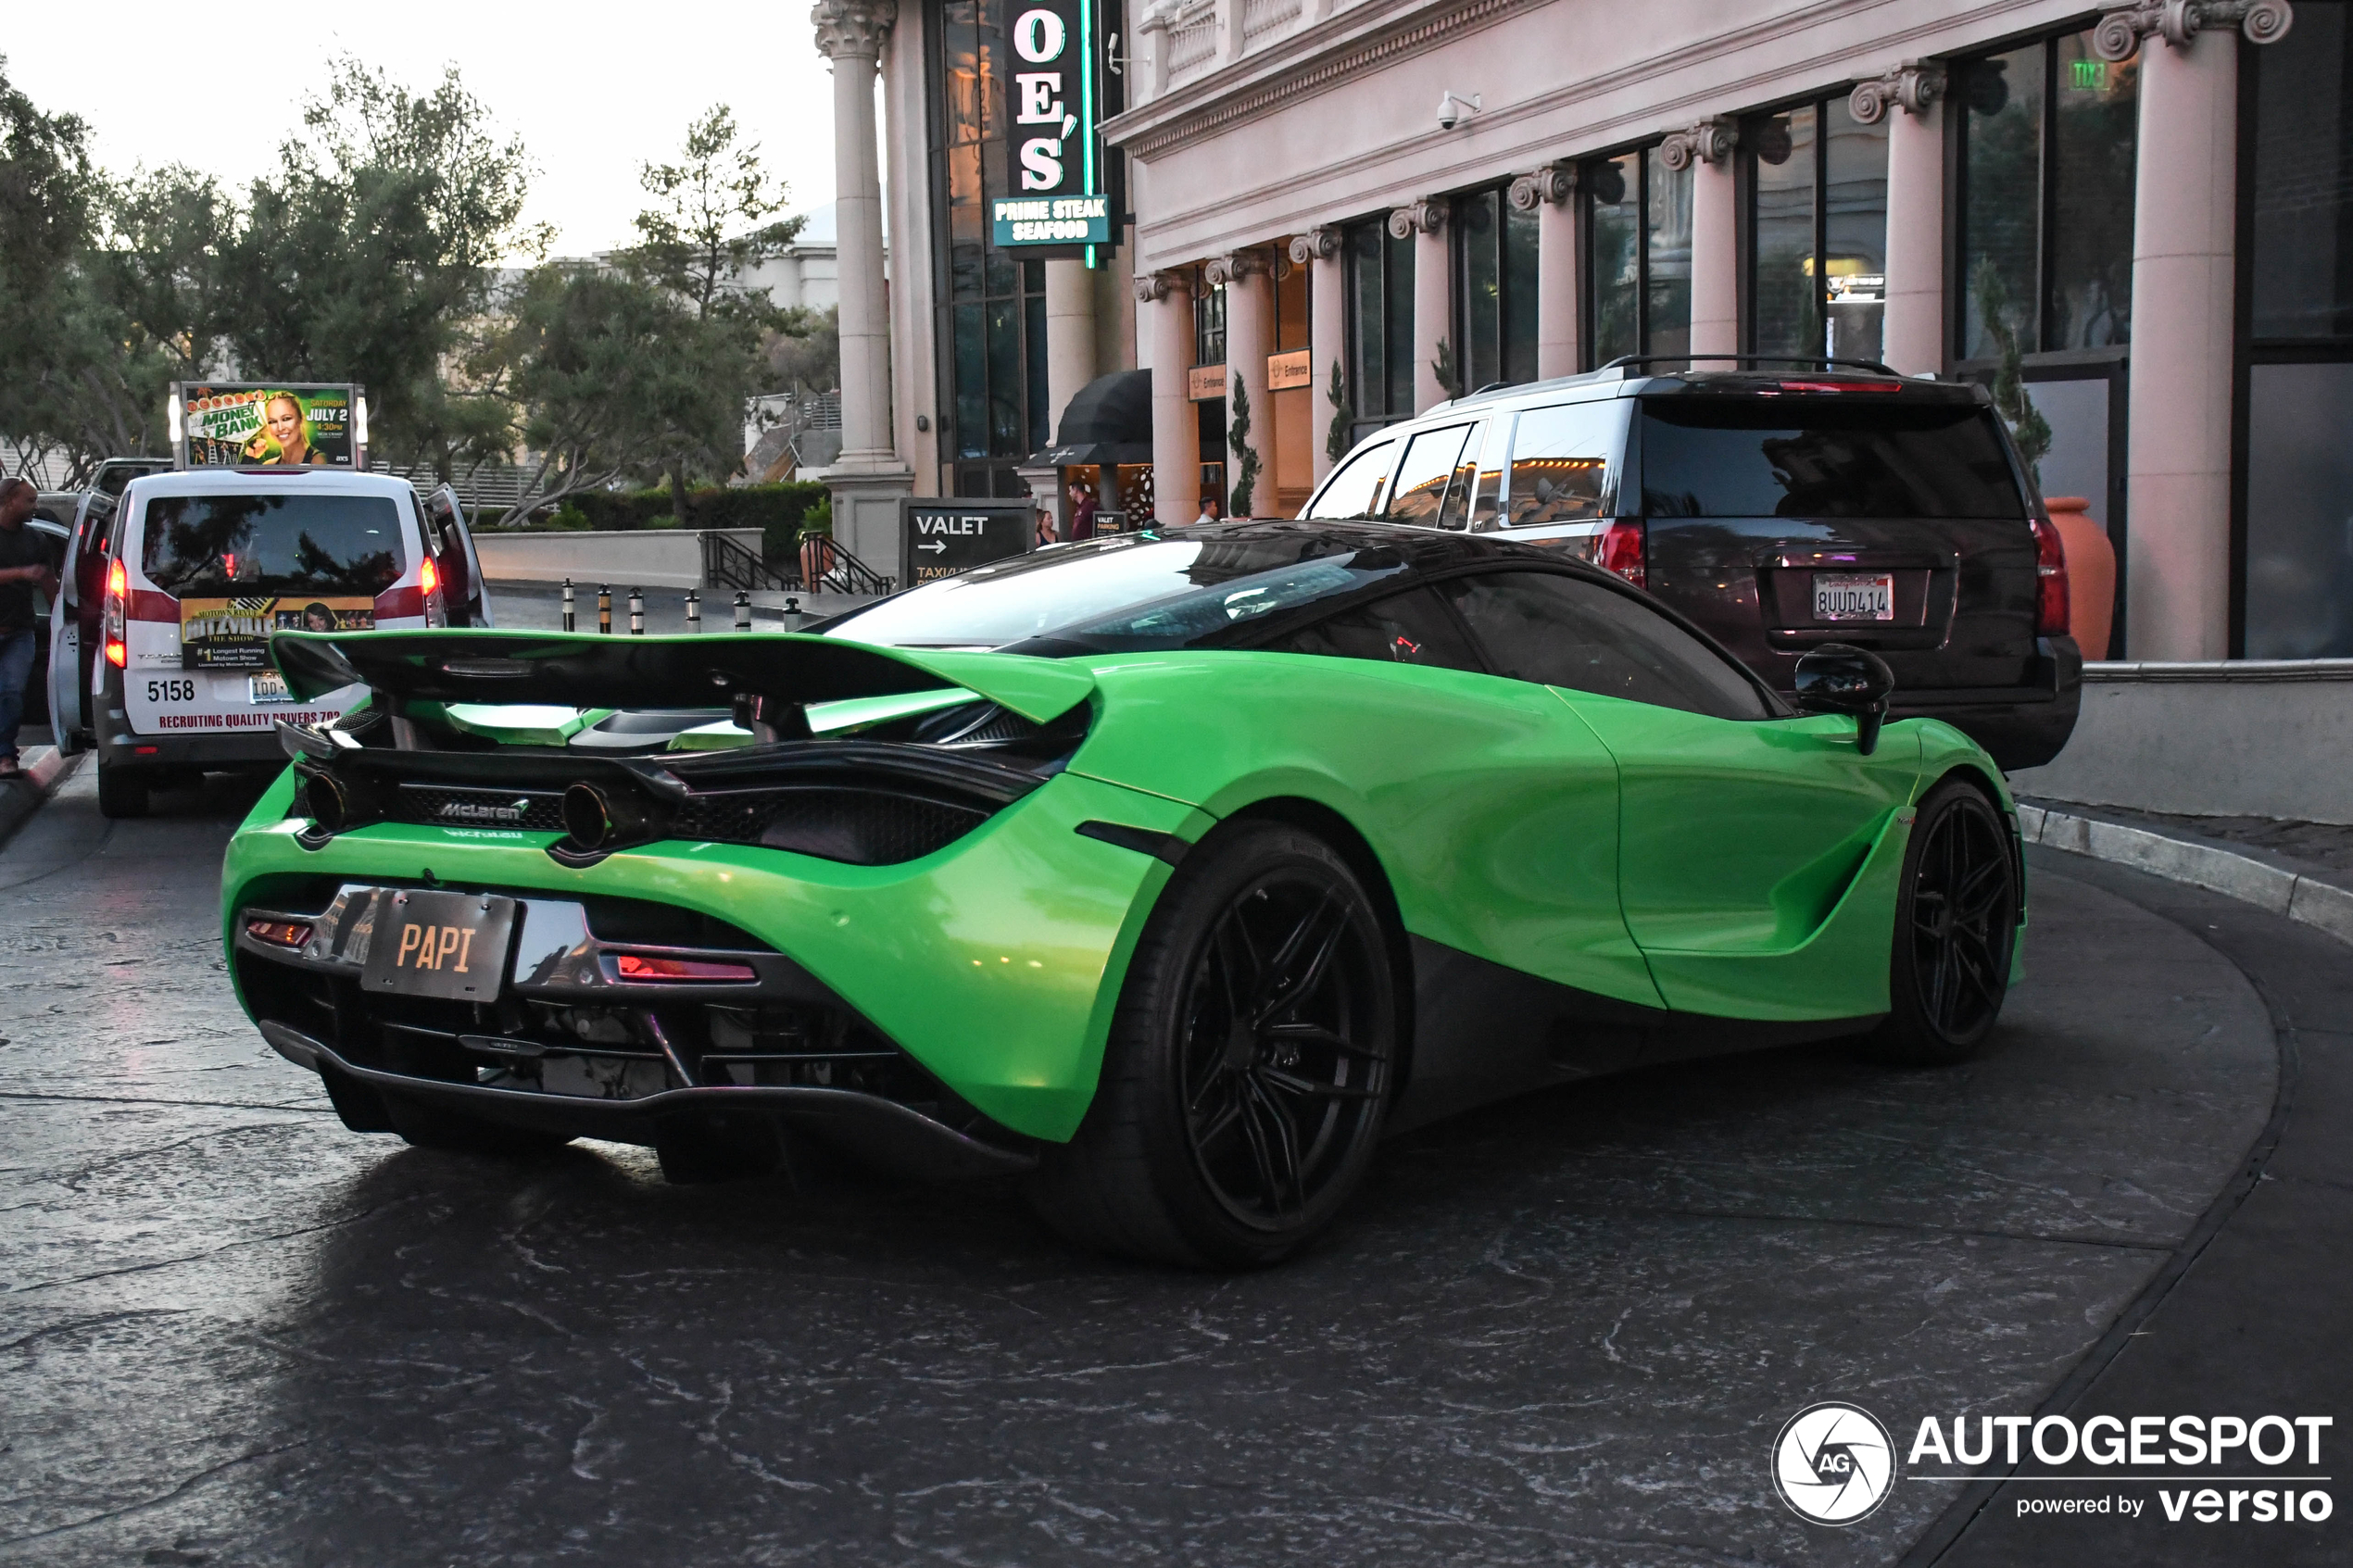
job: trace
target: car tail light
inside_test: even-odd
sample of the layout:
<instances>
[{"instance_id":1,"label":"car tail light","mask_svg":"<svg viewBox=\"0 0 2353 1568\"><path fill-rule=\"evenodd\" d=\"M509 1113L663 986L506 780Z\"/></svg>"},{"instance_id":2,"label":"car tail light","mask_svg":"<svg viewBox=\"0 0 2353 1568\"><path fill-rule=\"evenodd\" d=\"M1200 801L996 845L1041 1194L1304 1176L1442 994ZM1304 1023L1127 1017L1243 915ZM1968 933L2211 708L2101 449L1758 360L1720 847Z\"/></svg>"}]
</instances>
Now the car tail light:
<instances>
[{"instance_id":1,"label":"car tail light","mask_svg":"<svg viewBox=\"0 0 2353 1568\"><path fill-rule=\"evenodd\" d=\"M1621 577L1637 587L1646 587L1646 530L1642 520L1619 520L1611 523L1601 538L1597 564Z\"/></svg>"},{"instance_id":2,"label":"car tail light","mask_svg":"<svg viewBox=\"0 0 2353 1568\"><path fill-rule=\"evenodd\" d=\"M103 627L104 653L108 661L120 669L127 664L127 569L120 558L110 563L107 578Z\"/></svg>"},{"instance_id":3,"label":"car tail light","mask_svg":"<svg viewBox=\"0 0 2353 1568\"><path fill-rule=\"evenodd\" d=\"M678 982L752 982L758 979L756 969L745 964L624 953L616 958L616 973L621 981L648 983Z\"/></svg>"},{"instance_id":4,"label":"car tail light","mask_svg":"<svg viewBox=\"0 0 2353 1568\"><path fill-rule=\"evenodd\" d=\"M1783 381L1777 383L1779 390L1806 393L1894 393L1902 391L1900 384L1885 382Z\"/></svg>"},{"instance_id":5,"label":"car tail light","mask_svg":"<svg viewBox=\"0 0 2353 1568\"><path fill-rule=\"evenodd\" d=\"M2064 546L2058 532L2047 517L2037 515L2031 520L2035 541L2038 592L2037 600L2036 635L2041 636L2065 635L2070 632L2071 620L2070 592Z\"/></svg>"},{"instance_id":6,"label":"car tail light","mask_svg":"<svg viewBox=\"0 0 2353 1568\"><path fill-rule=\"evenodd\" d=\"M441 576L436 563L429 554L422 561L420 571L420 591L424 600L424 618L428 627L447 625L446 609L441 599Z\"/></svg>"},{"instance_id":7,"label":"car tail light","mask_svg":"<svg viewBox=\"0 0 2353 1568\"><path fill-rule=\"evenodd\" d=\"M308 923L256 919L248 921L245 929L248 935L258 940L273 946L289 948L300 948L308 943L312 934L312 926Z\"/></svg>"}]
</instances>

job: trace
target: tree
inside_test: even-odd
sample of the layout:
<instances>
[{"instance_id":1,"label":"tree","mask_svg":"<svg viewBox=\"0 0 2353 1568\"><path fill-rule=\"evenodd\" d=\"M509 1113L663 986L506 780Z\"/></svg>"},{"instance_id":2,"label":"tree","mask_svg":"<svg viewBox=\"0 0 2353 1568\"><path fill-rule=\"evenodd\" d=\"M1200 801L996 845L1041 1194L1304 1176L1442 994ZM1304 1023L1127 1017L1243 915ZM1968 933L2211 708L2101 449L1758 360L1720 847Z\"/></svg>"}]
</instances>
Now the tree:
<instances>
[{"instance_id":1,"label":"tree","mask_svg":"<svg viewBox=\"0 0 2353 1568\"><path fill-rule=\"evenodd\" d=\"M1981 258L1972 275L1971 288L1984 328L1995 346L1999 365L1993 389L1994 406L2009 431L2020 456L2039 485L2039 460L2050 448L2054 433L2026 393L2023 382L2020 324L2012 320L2007 289L1990 257Z\"/></svg>"},{"instance_id":2,"label":"tree","mask_svg":"<svg viewBox=\"0 0 2353 1568\"><path fill-rule=\"evenodd\" d=\"M271 377L362 381L369 388L372 444L378 452L449 474L454 462L497 455L511 437L511 410L495 390L453 384L449 372L474 358L490 311L497 266L505 256L543 254L548 232L522 221L530 166L519 140L497 138L486 109L450 69L431 91L415 94L348 56L335 60L327 92L305 105L303 132L281 147L281 171L254 182L237 231L224 242L220 260L222 340L241 368Z\"/></svg>"},{"instance_id":3,"label":"tree","mask_svg":"<svg viewBox=\"0 0 2353 1568\"><path fill-rule=\"evenodd\" d=\"M1239 376L1231 377L1232 418L1229 434L1229 449L1236 457L1236 479L1230 492L1228 515L1239 518L1252 516L1255 484L1261 470L1260 458L1250 440L1252 430L1252 413L1244 382Z\"/></svg>"},{"instance_id":4,"label":"tree","mask_svg":"<svg viewBox=\"0 0 2353 1568\"><path fill-rule=\"evenodd\" d=\"M802 322L776 308L749 275L789 246L804 220L775 218L787 202L786 188L762 170L757 144L738 144L739 132L729 107L720 104L688 125L681 163L644 166L639 182L654 202L635 220L641 240L620 258L633 277L668 292L687 306L705 370L705 396L680 401L668 444L667 465L676 515L682 526L691 525L690 479L698 475L720 478L741 463L743 410L766 383L765 343Z\"/></svg>"},{"instance_id":5,"label":"tree","mask_svg":"<svg viewBox=\"0 0 2353 1568\"><path fill-rule=\"evenodd\" d=\"M661 461L676 426L691 417L706 383L696 348L696 322L676 296L626 273L588 266L547 264L528 273L508 301L509 323L495 345L501 383L522 408L523 443L537 456L519 500L498 521L505 527L564 496L649 470Z\"/></svg>"},{"instance_id":6,"label":"tree","mask_svg":"<svg viewBox=\"0 0 2353 1568\"><path fill-rule=\"evenodd\" d=\"M1327 435L1326 447L1327 458L1336 465L1353 445L1352 434L1354 417L1340 361L1335 358L1326 396L1333 410Z\"/></svg>"},{"instance_id":7,"label":"tree","mask_svg":"<svg viewBox=\"0 0 2353 1568\"><path fill-rule=\"evenodd\" d=\"M57 444L61 376L70 378L70 365L61 361L56 328L65 314L71 287L70 259L87 245L94 228L103 182L89 159L86 125L76 116L44 114L6 78L5 58L0 58L0 429L38 448Z\"/></svg>"}]
</instances>

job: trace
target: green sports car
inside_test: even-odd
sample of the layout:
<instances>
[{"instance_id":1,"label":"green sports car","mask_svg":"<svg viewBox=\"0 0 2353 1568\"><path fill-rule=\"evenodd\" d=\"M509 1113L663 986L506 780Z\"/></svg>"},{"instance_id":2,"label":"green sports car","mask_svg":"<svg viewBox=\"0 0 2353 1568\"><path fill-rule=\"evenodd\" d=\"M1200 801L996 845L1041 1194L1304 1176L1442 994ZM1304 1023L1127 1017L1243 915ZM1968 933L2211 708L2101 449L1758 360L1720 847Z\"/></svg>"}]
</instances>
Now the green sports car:
<instances>
[{"instance_id":1,"label":"green sports car","mask_svg":"<svg viewBox=\"0 0 2353 1568\"><path fill-rule=\"evenodd\" d=\"M364 686L366 701L332 725L281 729L294 763L240 827L224 862L224 935L241 1000L278 1052L320 1074L346 1125L430 1145L520 1153L583 1135L651 1146L674 1181L772 1170L798 1135L884 1166L940 1175L1019 1173L1046 1220L1079 1244L1215 1268L1267 1263L1297 1249L1345 1204L1383 1135L1520 1090L1674 1058L1840 1035L1898 1061L1950 1061L1986 1039L2012 977L2024 899L2013 808L1998 769L1961 733L1933 719L1886 722L1886 666L1855 646L1818 648L1799 669L1799 713L1689 623L1610 574L1536 546L1378 525L1250 521L1060 546L885 598L806 633L619 637L505 631L278 635L273 654L297 697Z\"/></svg>"}]
</instances>

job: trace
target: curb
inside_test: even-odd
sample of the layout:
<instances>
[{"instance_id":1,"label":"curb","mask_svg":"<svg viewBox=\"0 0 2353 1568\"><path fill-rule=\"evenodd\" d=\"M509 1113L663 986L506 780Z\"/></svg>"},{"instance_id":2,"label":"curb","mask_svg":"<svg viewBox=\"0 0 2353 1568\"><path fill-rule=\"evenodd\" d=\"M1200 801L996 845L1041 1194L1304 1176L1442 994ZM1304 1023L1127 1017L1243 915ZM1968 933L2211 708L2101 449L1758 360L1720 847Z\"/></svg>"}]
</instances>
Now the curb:
<instances>
[{"instance_id":1,"label":"curb","mask_svg":"<svg viewBox=\"0 0 2353 1568\"><path fill-rule=\"evenodd\" d=\"M2122 865L2230 897L2314 927L2353 945L2353 889L2322 877L2310 868L2265 851L2230 847L2185 834L2170 834L2073 809L2039 806L2019 801L2020 830L2023 841Z\"/></svg>"},{"instance_id":2,"label":"curb","mask_svg":"<svg viewBox=\"0 0 2353 1568\"><path fill-rule=\"evenodd\" d=\"M0 843L5 843L18 826L44 803L57 783L75 764L75 759L63 758L54 747L27 748L22 757L23 777L19 781L0 784Z\"/></svg>"}]
</instances>

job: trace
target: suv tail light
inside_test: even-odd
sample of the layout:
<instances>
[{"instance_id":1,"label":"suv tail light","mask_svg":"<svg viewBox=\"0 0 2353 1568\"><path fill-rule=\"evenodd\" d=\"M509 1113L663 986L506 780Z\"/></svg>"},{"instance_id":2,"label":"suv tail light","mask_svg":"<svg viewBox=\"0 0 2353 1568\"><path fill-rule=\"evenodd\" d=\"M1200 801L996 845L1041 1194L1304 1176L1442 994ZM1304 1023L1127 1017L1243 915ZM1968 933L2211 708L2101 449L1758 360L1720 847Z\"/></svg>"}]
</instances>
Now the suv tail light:
<instances>
[{"instance_id":1,"label":"suv tail light","mask_svg":"<svg viewBox=\"0 0 2353 1568\"><path fill-rule=\"evenodd\" d=\"M1620 576L1638 588L1646 587L1646 528L1642 520L1620 520L1612 522L1601 538L1597 564Z\"/></svg>"},{"instance_id":2,"label":"suv tail light","mask_svg":"<svg viewBox=\"0 0 2353 1568\"><path fill-rule=\"evenodd\" d=\"M2037 595L2036 635L2041 636L2065 635L2070 631L2071 614L2068 575L2063 543L2057 531L2047 516L2036 515L2031 519L2036 546Z\"/></svg>"},{"instance_id":3,"label":"suv tail light","mask_svg":"<svg viewBox=\"0 0 2353 1568\"><path fill-rule=\"evenodd\" d=\"M107 573L103 626L104 653L107 660L119 668L125 668L127 659L127 568L118 558L109 564Z\"/></svg>"}]
</instances>

